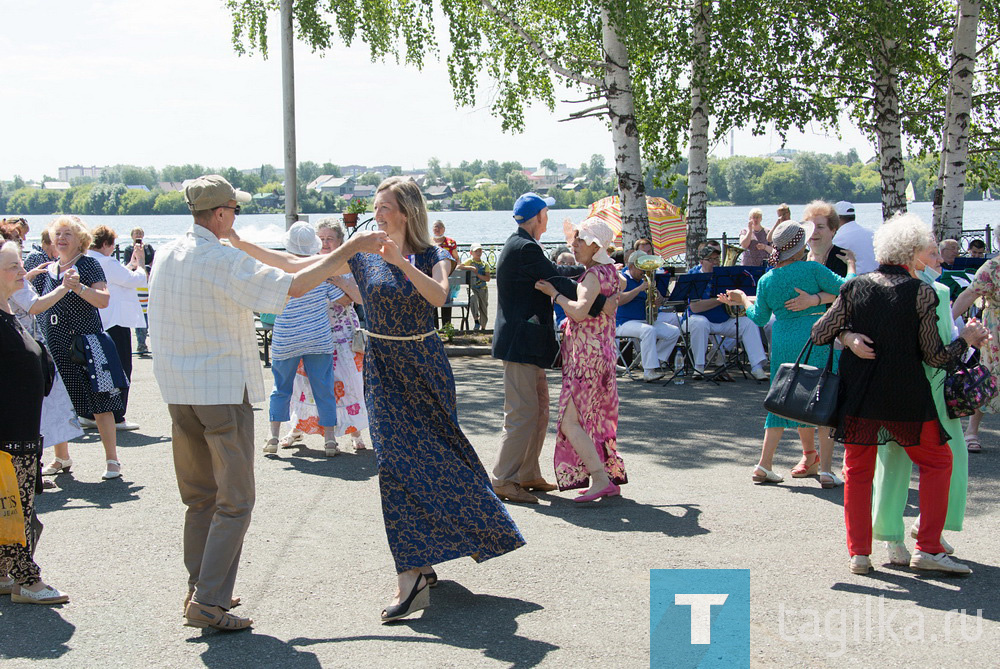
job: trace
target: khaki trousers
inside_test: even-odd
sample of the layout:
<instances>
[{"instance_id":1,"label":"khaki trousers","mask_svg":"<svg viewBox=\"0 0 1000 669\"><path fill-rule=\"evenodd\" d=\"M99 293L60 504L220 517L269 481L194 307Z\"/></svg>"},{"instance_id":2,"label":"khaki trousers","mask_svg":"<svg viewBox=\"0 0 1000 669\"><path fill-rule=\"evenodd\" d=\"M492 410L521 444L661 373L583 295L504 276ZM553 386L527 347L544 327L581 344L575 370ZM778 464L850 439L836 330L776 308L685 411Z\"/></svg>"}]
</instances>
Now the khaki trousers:
<instances>
[{"instance_id":1,"label":"khaki trousers","mask_svg":"<svg viewBox=\"0 0 1000 669\"><path fill-rule=\"evenodd\" d=\"M549 396L545 370L535 365L503 361L503 372L505 401L504 408L504 422L499 452L493 471L493 484L509 482L520 483L542 478L539 459L546 435L549 417Z\"/></svg>"},{"instance_id":2,"label":"khaki trousers","mask_svg":"<svg viewBox=\"0 0 1000 669\"><path fill-rule=\"evenodd\" d=\"M245 394L243 403L236 405L168 405L172 426L174 465L182 502L187 506L184 530L184 561L189 574L189 588L195 601L228 609L231 601L244 537L249 525L255 500L255 487L253 463L253 410Z\"/></svg>"}]
</instances>

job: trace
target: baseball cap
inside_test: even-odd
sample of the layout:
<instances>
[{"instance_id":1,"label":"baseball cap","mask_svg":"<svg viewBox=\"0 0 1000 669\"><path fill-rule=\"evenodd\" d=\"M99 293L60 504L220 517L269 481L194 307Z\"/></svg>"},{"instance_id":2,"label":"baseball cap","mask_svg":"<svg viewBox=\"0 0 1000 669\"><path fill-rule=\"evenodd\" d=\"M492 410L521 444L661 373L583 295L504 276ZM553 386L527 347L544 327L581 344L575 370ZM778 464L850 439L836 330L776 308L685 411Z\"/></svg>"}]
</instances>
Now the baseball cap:
<instances>
[{"instance_id":1,"label":"baseball cap","mask_svg":"<svg viewBox=\"0 0 1000 669\"><path fill-rule=\"evenodd\" d=\"M855 217L855 209L852 203L845 201L839 201L833 206L839 218L853 220Z\"/></svg>"},{"instance_id":2,"label":"baseball cap","mask_svg":"<svg viewBox=\"0 0 1000 669\"><path fill-rule=\"evenodd\" d=\"M525 222L537 216L544 208L553 206L555 202L554 198L549 197L543 198L532 191L521 195L515 202L513 210L513 218L519 223Z\"/></svg>"},{"instance_id":3,"label":"baseball cap","mask_svg":"<svg viewBox=\"0 0 1000 669\"><path fill-rule=\"evenodd\" d=\"M286 232L284 238L284 242L285 250L295 255L304 256L316 255L321 250L322 245L313 228L309 223L300 221L292 225Z\"/></svg>"},{"instance_id":4,"label":"baseball cap","mask_svg":"<svg viewBox=\"0 0 1000 669\"><path fill-rule=\"evenodd\" d=\"M200 211L212 209L225 205L231 200L243 203L249 203L252 199L251 195L247 192L235 189L225 178L219 175L204 175L193 180L185 189L185 199L190 211Z\"/></svg>"},{"instance_id":5,"label":"baseball cap","mask_svg":"<svg viewBox=\"0 0 1000 669\"><path fill-rule=\"evenodd\" d=\"M470 248L470 251L482 250L483 248L481 244L479 243L473 243Z\"/></svg>"}]
</instances>

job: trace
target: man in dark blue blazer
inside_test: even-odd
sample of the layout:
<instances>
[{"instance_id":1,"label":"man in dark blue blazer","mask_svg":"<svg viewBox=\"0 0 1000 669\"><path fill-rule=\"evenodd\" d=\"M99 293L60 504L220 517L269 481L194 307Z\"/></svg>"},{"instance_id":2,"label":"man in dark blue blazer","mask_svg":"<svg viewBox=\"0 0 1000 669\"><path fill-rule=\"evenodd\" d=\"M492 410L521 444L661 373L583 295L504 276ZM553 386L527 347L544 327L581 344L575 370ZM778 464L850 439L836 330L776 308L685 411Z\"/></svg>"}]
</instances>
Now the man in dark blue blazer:
<instances>
[{"instance_id":1,"label":"man in dark blue blazer","mask_svg":"<svg viewBox=\"0 0 1000 669\"><path fill-rule=\"evenodd\" d=\"M498 299L492 354L504 362L504 423L499 453L493 471L494 490L501 499L520 503L538 503L538 498L527 491L551 491L557 488L542 477L539 460L547 429L549 414L549 397L545 369L552 367L559 350L553 323L553 310L550 298L533 287L536 281L544 279L552 282L560 292L575 300L575 282L568 279L582 274L583 266L558 266L547 258L538 240L547 229L548 209L555 201L551 198L543 198L534 193L524 193L515 202L513 216L519 227L506 242L498 260L496 272ZM599 296L590 314L599 314L606 303L604 296Z\"/></svg>"}]
</instances>

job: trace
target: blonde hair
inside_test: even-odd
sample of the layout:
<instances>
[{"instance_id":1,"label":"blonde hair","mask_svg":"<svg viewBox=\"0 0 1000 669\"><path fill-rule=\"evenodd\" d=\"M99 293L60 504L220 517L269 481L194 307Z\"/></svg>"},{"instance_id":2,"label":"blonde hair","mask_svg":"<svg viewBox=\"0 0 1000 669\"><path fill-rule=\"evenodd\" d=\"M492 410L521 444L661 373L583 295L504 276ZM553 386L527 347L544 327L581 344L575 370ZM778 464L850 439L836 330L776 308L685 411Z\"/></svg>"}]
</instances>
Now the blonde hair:
<instances>
[{"instance_id":1,"label":"blonde hair","mask_svg":"<svg viewBox=\"0 0 1000 669\"><path fill-rule=\"evenodd\" d=\"M400 209L406 217L406 229L405 240L407 245L413 253L421 253L433 245L428 229L428 220L426 203L420 189L415 182L411 179L400 176L394 176L384 180L376 189L376 196L384 191L390 192L394 197Z\"/></svg>"},{"instance_id":2,"label":"blonde hair","mask_svg":"<svg viewBox=\"0 0 1000 669\"><path fill-rule=\"evenodd\" d=\"M90 248L93 238L90 232L78 217L74 216L59 216L51 222L48 228L50 235L50 239L54 240L56 231L61 228L68 227L74 232L80 246L80 253L84 252Z\"/></svg>"},{"instance_id":3,"label":"blonde hair","mask_svg":"<svg viewBox=\"0 0 1000 669\"><path fill-rule=\"evenodd\" d=\"M934 236L929 225L924 222L918 215L910 213L898 213L888 220L875 231L873 240L874 252L877 261L882 264L907 265L911 263L915 255L935 243Z\"/></svg>"},{"instance_id":4,"label":"blonde hair","mask_svg":"<svg viewBox=\"0 0 1000 669\"><path fill-rule=\"evenodd\" d=\"M832 204L822 200L814 200L806 206L802 216L803 220L808 221L814 216L823 216L827 218L828 226L831 231L836 232L839 228L841 223L840 218Z\"/></svg>"},{"instance_id":5,"label":"blonde hair","mask_svg":"<svg viewBox=\"0 0 1000 669\"><path fill-rule=\"evenodd\" d=\"M748 216L751 218L758 217L763 219L763 211L759 208L754 208L750 210Z\"/></svg>"}]
</instances>

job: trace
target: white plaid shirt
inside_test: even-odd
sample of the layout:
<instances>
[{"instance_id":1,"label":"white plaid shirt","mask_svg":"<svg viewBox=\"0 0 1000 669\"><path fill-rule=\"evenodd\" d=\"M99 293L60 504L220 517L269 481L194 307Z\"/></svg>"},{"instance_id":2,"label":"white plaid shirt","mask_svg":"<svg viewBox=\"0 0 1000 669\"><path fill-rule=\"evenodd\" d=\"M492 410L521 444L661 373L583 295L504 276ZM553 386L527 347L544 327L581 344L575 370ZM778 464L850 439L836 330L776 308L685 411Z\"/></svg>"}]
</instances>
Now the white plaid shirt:
<instances>
[{"instance_id":1,"label":"white plaid shirt","mask_svg":"<svg viewBox=\"0 0 1000 669\"><path fill-rule=\"evenodd\" d=\"M253 311L280 313L287 300L293 276L280 270L264 265L241 251L222 244L207 228L194 224L186 235L158 251L149 286L148 318L153 358L153 370L164 400L167 404L210 405L242 403L245 388L250 402L260 402L266 398L254 325Z\"/></svg>"}]
</instances>

